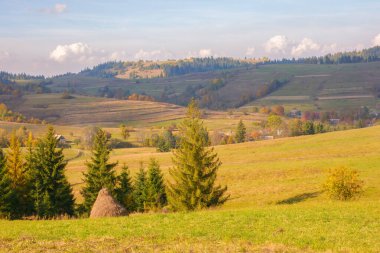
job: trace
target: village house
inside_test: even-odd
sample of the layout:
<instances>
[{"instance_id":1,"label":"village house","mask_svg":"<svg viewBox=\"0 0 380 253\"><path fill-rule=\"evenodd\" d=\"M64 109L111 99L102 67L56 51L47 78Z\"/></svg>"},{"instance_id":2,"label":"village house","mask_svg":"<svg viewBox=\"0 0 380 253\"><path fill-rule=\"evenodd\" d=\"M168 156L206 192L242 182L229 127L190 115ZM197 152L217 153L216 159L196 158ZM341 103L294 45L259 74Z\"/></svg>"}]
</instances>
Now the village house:
<instances>
[{"instance_id":1,"label":"village house","mask_svg":"<svg viewBox=\"0 0 380 253\"><path fill-rule=\"evenodd\" d=\"M59 141L57 142L61 145L66 145L67 143L66 138L62 135L55 134L55 135L54 137Z\"/></svg>"}]
</instances>

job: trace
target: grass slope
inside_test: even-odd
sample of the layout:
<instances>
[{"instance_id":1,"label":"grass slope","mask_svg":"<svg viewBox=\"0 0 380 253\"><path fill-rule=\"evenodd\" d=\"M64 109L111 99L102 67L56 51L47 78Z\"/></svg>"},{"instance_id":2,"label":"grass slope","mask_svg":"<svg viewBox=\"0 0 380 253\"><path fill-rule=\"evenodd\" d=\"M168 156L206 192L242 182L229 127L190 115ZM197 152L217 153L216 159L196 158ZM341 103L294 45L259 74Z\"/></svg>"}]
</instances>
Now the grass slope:
<instances>
[{"instance_id":1,"label":"grass slope","mask_svg":"<svg viewBox=\"0 0 380 253\"><path fill-rule=\"evenodd\" d=\"M380 79L380 63L374 63L347 64L333 65L314 65L310 64L286 65L274 65L264 66L262 72L266 69L269 71L287 72L292 76L288 84L264 98L254 102L251 104L258 105L267 105L280 104L287 105L288 108L293 107L297 107L302 109L318 111L319 110L343 110L359 108L361 106L368 106L374 109L379 103L379 99L375 98L372 90L373 85L378 83Z\"/></svg>"},{"instance_id":2,"label":"grass slope","mask_svg":"<svg viewBox=\"0 0 380 253\"><path fill-rule=\"evenodd\" d=\"M53 84L49 86L53 91L63 91L69 88L73 88L83 94L95 95L98 89L107 86L112 89L130 90L131 93L145 93L152 96L160 97L165 89L173 90L173 94L182 94L188 86L207 86L215 78L223 78L226 82L225 86L214 92L222 103L228 107L236 105L244 96L255 93L259 87L276 79L288 79L290 82L282 88L266 97L253 102L252 105L262 105L285 104L288 108L297 107L310 110L340 110L348 108L357 108L364 105L374 108L380 101L373 96L372 86L380 81L380 62L367 63L329 65L307 64L280 64L259 66L258 68L249 68L201 73L196 73L166 78L143 79L138 81L109 78L105 79L78 75L65 76L53 79Z\"/></svg>"},{"instance_id":3,"label":"grass slope","mask_svg":"<svg viewBox=\"0 0 380 253\"><path fill-rule=\"evenodd\" d=\"M0 248L4 251L21 251L26 247L31 251L43 251L57 252L63 249L74 252L128 251L207 252L242 252L246 251L289 252L321 251L348 252L378 252L380 245L378 238L380 231L380 171L379 140L380 126L370 128L275 140L222 146L215 147L223 163L219 173L219 183L228 185L231 200L222 207L206 211L187 213L132 215L130 217L89 220L33 221L0 221ZM325 179L328 168L343 165L357 169L365 183L365 192L359 200L343 202L329 200L321 191L321 185ZM116 150L111 154L113 159L129 165L133 175L137 170L139 161L147 161L151 157L155 157L159 160L166 175L171 164L171 154L156 153L152 148ZM85 155L70 161L66 173L77 191L81 188L81 173L84 169Z\"/></svg>"},{"instance_id":4,"label":"grass slope","mask_svg":"<svg viewBox=\"0 0 380 253\"><path fill-rule=\"evenodd\" d=\"M80 126L96 125L104 127L117 127L122 123L132 126L145 127L150 127L154 126L158 127L167 126L173 123L176 123L184 117L185 113L185 108L171 104L157 102L143 101L120 100L96 97L75 95L73 99L62 99L60 94L39 94L35 95L25 95L22 100L12 104L11 109L21 113L29 117L34 117L45 120L49 123L60 126ZM239 111L231 115L226 112L219 112L206 110L204 116L206 123L210 130L219 129L233 129L240 119L259 122L268 116L255 113L244 114Z\"/></svg>"}]
</instances>

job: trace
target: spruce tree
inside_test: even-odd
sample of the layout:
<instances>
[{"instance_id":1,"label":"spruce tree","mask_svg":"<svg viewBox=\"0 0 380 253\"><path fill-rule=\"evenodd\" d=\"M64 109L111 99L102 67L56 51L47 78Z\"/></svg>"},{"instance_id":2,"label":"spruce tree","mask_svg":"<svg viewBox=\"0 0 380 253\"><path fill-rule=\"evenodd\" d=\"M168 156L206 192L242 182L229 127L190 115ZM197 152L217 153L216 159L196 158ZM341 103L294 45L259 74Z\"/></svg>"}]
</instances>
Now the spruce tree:
<instances>
[{"instance_id":1,"label":"spruce tree","mask_svg":"<svg viewBox=\"0 0 380 253\"><path fill-rule=\"evenodd\" d=\"M167 198L165 188L164 180L159 164L157 160L151 157L150 162L148 167L147 184L147 208L152 209L150 210L155 210L159 209L163 207L167 204Z\"/></svg>"},{"instance_id":2,"label":"spruce tree","mask_svg":"<svg viewBox=\"0 0 380 253\"><path fill-rule=\"evenodd\" d=\"M57 148L58 144L58 140L56 139L54 129L50 126L45 138L39 140L34 154L33 163L35 168L32 174L33 174L34 184L33 195L35 202L35 208L37 216L50 218L60 215L74 215L74 198L71 187L64 173L67 162L64 159L63 150Z\"/></svg>"},{"instance_id":3,"label":"spruce tree","mask_svg":"<svg viewBox=\"0 0 380 253\"><path fill-rule=\"evenodd\" d=\"M6 160L3 152L1 148L0 151L0 218L13 218L14 216L14 211L15 205L14 201L16 196L14 191L11 186L11 180L8 174L8 172L6 166Z\"/></svg>"},{"instance_id":4,"label":"spruce tree","mask_svg":"<svg viewBox=\"0 0 380 253\"><path fill-rule=\"evenodd\" d=\"M14 131L10 138L10 142L8 151L6 155L6 167L9 177L11 181L11 187L15 194L14 200L15 206L14 213L15 211L15 217L21 217L27 214L30 206L30 197L28 189L28 178L20 143Z\"/></svg>"},{"instance_id":5,"label":"spruce tree","mask_svg":"<svg viewBox=\"0 0 380 253\"><path fill-rule=\"evenodd\" d=\"M109 139L105 131L99 128L97 131L92 149L91 161L86 163L87 169L87 173L84 173L84 181L85 185L81 192L84 199L83 207L85 212L89 213L96 199L99 192L102 188L107 188L113 195L115 194L114 190L116 183L115 167L118 163L109 163L109 156L111 149L109 146Z\"/></svg>"},{"instance_id":6,"label":"spruce tree","mask_svg":"<svg viewBox=\"0 0 380 253\"><path fill-rule=\"evenodd\" d=\"M246 134L246 128L243 122L241 121L243 120L240 120L237 126L236 133L235 137L236 143L240 143L245 142Z\"/></svg>"},{"instance_id":7,"label":"spruce tree","mask_svg":"<svg viewBox=\"0 0 380 253\"><path fill-rule=\"evenodd\" d=\"M135 205L133 195L133 190L132 181L130 175L129 168L124 164L122 168L122 172L121 173L117 178L118 183L118 187L115 190L117 199L121 205L122 204L125 207L128 212L133 212L135 209Z\"/></svg>"},{"instance_id":8,"label":"spruce tree","mask_svg":"<svg viewBox=\"0 0 380 253\"><path fill-rule=\"evenodd\" d=\"M28 137L26 143L26 147L27 151L25 157L25 165L26 180L26 184L25 188L28 193L28 200L26 203L26 214L29 215L34 213L35 212L34 205L33 193L35 182L34 178L35 178L36 167L35 166L35 154L34 152L36 143L34 138L31 132L29 132Z\"/></svg>"},{"instance_id":9,"label":"spruce tree","mask_svg":"<svg viewBox=\"0 0 380 253\"><path fill-rule=\"evenodd\" d=\"M168 194L169 202L175 210L196 210L212 206L216 206L224 203L229 197L224 195L228 187L215 186L215 182L218 168L220 167L221 163L213 149L214 148L205 148L208 144L208 137L203 133L207 132L203 125L203 123L200 119L200 112L195 101L193 99L188 107L187 117L185 118L180 127L180 141L179 148L174 151L173 163L174 167L169 171L173 179L173 183L168 183Z\"/></svg>"},{"instance_id":10,"label":"spruce tree","mask_svg":"<svg viewBox=\"0 0 380 253\"><path fill-rule=\"evenodd\" d=\"M134 184L133 198L135 203L136 211L141 212L145 210L148 192L147 189L147 177L146 172L141 163L140 169L136 176L136 178Z\"/></svg>"}]
</instances>

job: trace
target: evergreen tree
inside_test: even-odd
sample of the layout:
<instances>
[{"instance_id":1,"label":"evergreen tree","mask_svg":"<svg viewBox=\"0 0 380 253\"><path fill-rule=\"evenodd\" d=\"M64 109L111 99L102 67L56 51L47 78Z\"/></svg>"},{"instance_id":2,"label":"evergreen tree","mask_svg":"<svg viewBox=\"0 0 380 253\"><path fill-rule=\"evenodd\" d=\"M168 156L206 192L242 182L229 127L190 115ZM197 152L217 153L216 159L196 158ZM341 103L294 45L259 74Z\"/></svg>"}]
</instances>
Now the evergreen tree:
<instances>
[{"instance_id":1,"label":"evergreen tree","mask_svg":"<svg viewBox=\"0 0 380 253\"><path fill-rule=\"evenodd\" d=\"M102 188L107 188L113 195L115 188L116 182L115 167L118 163L109 163L109 155L111 151L109 144L109 139L105 131L99 128L95 137L93 146L92 151L91 161L86 163L87 169L87 173L84 173L84 181L85 185L81 192L84 199L83 207L85 212L89 213L96 199L99 192Z\"/></svg>"},{"instance_id":2,"label":"evergreen tree","mask_svg":"<svg viewBox=\"0 0 380 253\"><path fill-rule=\"evenodd\" d=\"M174 182L168 185L168 194L169 202L174 209L179 210L195 210L222 204L229 198L225 194L227 187L215 186L217 171L221 164L216 154L212 148L205 148L208 144L208 139L204 134L206 131L200 118L200 112L196 103L193 99L188 107L187 116L180 127L181 138L179 148L175 150L173 159L174 167L169 171L172 177Z\"/></svg>"},{"instance_id":3,"label":"evergreen tree","mask_svg":"<svg viewBox=\"0 0 380 253\"><path fill-rule=\"evenodd\" d=\"M158 161L153 158L151 158L148 168L147 183L147 207L150 209L154 210L159 209L163 207L167 204L167 198L165 188L164 180Z\"/></svg>"},{"instance_id":4,"label":"evergreen tree","mask_svg":"<svg viewBox=\"0 0 380 253\"><path fill-rule=\"evenodd\" d=\"M33 136L31 132L29 132L28 137L26 142L27 152L25 156L25 162L26 180L26 184L25 188L28 193L28 199L26 203L27 208L26 210L26 214L31 214L35 212L34 205L35 205L33 197L33 193L35 182L36 163L35 162L35 152L34 154L35 144L36 144Z\"/></svg>"},{"instance_id":5,"label":"evergreen tree","mask_svg":"<svg viewBox=\"0 0 380 253\"><path fill-rule=\"evenodd\" d=\"M11 186L11 180L9 177L8 172L6 166L6 160L3 152L1 148L0 151L0 218L13 218L14 216L14 210L15 206L14 200L16 196L14 191Z\"/></svg>"},{"instance_id":6,"label":"evergreen tree","mask_svg":"<svg viewBox=\"0 0 380 253\"><path fill-rule=\"evenodd\" d=\"M304 123L303 126L303 133L306 135L311 135L315 133L314 127L314 123L312 121L308 121Z\"/></svg>"},{"instance_id":7,"label":"evergreen tree","mask_svg":"<svg viewBox=\"0 0 380 253\"><path fill-rule=\"evenodd\" d=\"M133 197L134 199L136 210L140 212L145 210L145 207L147 199L148 192L147 189L147 175L141 163L141 166L139 172L137 173L134 185Z\"/></svg>"},{"instance_id":8,"label":"evergreen tree","mask_svg":"<svg viewBox=\"0 0 380 253\"><path fill-rule=\"evenodd\" d=\"M133 212L135 209L135 205L133 195L133 190L132 181L130 175L129 168L124 164L122 168L122 170L121 174L117 177L118 185L118 186L115 191L117 199L119 202L121 204L125 207L128 212Z\"/></svg>"},{"instance_id":9,"label":"evergreen tree","mask_svg":"<svg viewBox=\"0 0 380 253\"><path fill-rule=\"evenodd\" d=\"M65 167L67 163L64 160L63 150L57 148L58 140L56 139L54 129L49 127L47 135L38 141L35 152L33 155L33 163L35 167L33 173L34 184L33 195L35 202L35 206L36 214L40 217L46 217L50 218L55 216L68 214L69 215L74 215L74 198L71 187L64 173Z\"/></svg>"},{"instance_id":10,"label":"evergreen tree","mask_svg":"<svg viewBox=\"0 0 380 253\"><path fill-rule=\"evenodd\" d=\"M324 125L320 122L318 123L314 126L315 132L316 133L323 133L325 132Z\"/></svg>"},{"instance_id":11,"label":"evergreen tree","mask_svg":"<svg viewBox=\"0 0 380 253\"><path fill-rule=\"evenodd\" d=\"M10 138L9 150L6 155L6 167L11 183L12 190L14 191L15 195L14 204L15 202L15 216L20 217L27 214L30 206L30 199L28 188L28 178L19 140L14 131Z\"/></svg>"},{"instance_id":12,"label":"evergreen tree","mask_svg":"<svg viewBox=\"0 0 380 253\"><path fill-rule=\"evenodd\" d=\"M14 131L11 135L10 139L9 150L7 154L7 166L8 172L12 181L12 187L15 189L21 188L25 185L26 181L25 172L25 168L22 155L20 142L15 133Z\"/></svg>"},{"instance_id":13,"label":"evergreen tree","mask_svg":"<svg viewBox=\"0 0 380 253\"><path fill-rule=\"evenodd\" d=\"M236 142L239 143L245 142L246 134L246 128L243 122L241 121L243 120L240 120L237 126L235 138Z\"/></svg>"}]
</instances>

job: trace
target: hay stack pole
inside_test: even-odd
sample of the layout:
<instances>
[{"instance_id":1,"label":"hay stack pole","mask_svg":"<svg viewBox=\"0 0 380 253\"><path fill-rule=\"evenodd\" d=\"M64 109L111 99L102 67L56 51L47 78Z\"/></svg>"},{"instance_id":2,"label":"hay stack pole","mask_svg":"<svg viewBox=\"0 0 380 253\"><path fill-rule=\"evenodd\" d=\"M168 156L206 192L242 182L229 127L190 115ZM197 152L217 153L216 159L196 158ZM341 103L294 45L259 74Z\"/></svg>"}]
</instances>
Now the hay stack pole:
<instances>
[{"instance_id":1,"label":"hay stack pole","mask_svg":"<svg viewBox=\"0 0 380 253\"><path fill-rule=\"evenodd\" d=\"M111 217L125 216L127 213L126 209L117 202L112 196L106 188L104 188L100 190L96 200L93 206L90 214L90 218Z\"/></svg>"}]
</instances>

